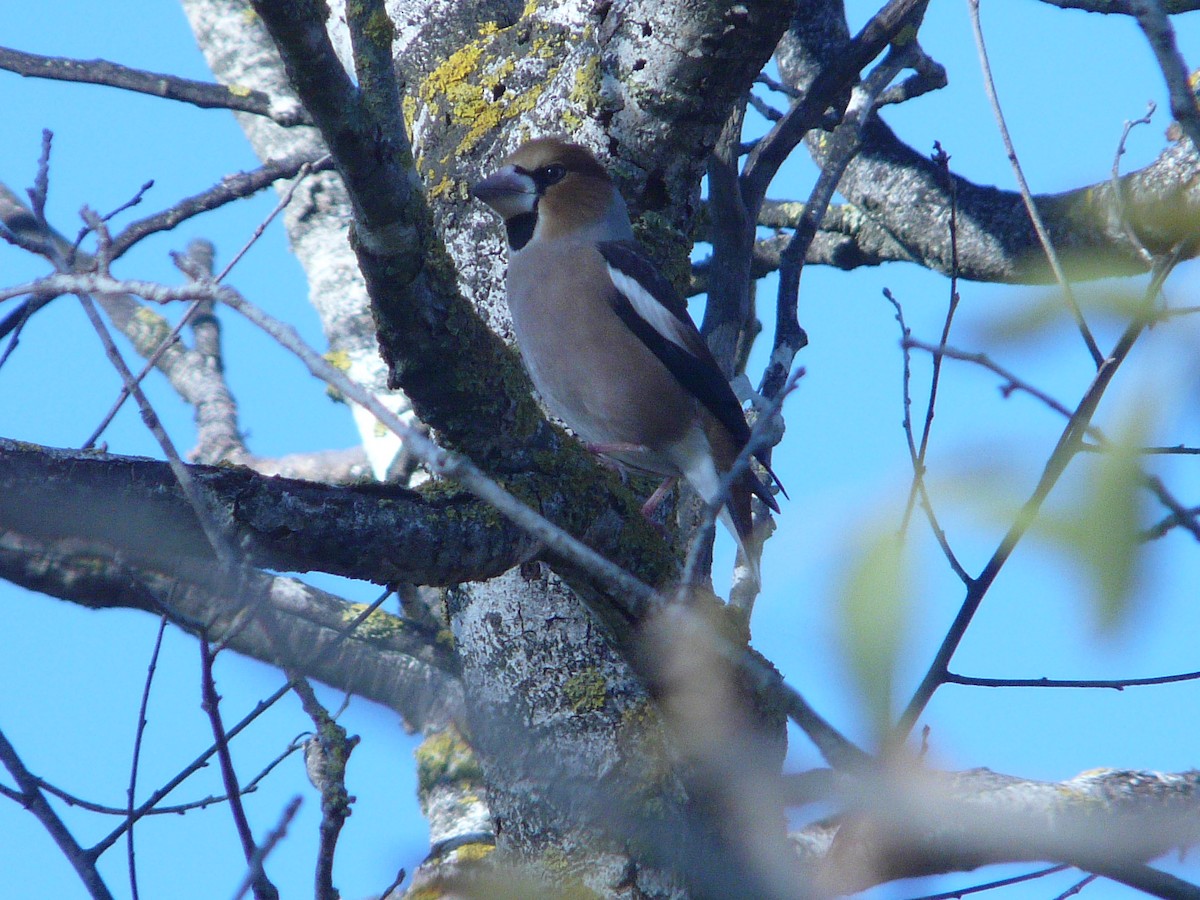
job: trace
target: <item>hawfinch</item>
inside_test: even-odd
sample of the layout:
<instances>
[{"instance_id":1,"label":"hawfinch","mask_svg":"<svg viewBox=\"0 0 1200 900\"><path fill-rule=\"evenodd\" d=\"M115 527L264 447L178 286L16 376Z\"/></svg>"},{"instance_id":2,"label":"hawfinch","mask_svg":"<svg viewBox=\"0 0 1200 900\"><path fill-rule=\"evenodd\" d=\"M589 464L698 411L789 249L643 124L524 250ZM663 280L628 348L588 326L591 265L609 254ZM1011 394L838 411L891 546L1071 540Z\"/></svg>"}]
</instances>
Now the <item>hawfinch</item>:
<instances>
[{"instance_id":1,"label":"hawfinch","mask_svg":"<svg viewBox=\"0 0 1200 900\"><path fill-rule=\"evenodd\" d=\"M668 478L642 510L648 513L680 475L710 504L719 494L719 484L751 434L740 404L687 311L685 303L634 242L627 207L604 168L586 148L554 138L538 138L522 145L492 174L472 187L471 194L503 216L509 248L507 292L516 340L529 374L549 409L595 451L632 468ZM777 512L779 506L757 475L748 468L732 487L721 517L757 575L757 560L745 547L752 530L751 492Z\"/></svg>"}]
</instances>

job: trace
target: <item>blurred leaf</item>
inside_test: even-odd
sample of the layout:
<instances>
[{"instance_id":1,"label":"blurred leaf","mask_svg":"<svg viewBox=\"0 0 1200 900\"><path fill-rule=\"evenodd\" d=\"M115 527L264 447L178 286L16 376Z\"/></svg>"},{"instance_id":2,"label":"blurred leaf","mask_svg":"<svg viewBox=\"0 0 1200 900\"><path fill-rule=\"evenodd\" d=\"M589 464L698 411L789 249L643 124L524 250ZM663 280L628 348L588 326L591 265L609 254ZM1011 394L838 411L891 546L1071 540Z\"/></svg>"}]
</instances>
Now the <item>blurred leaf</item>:
<instances>
[{"instance_id":1,"label":"blurred leaf","mask_svg":"<svg viewBox=\"0 0 1200 900\"><path fill-rule=\"evenodd\" d=\"M1088 488L1079 502L1039 524L1038 533L1056 543L1080 568L1093 587L1095 624L1103 630L1110 630L1121 624L1129 614L1136 591L1140 550L1142 474L1140 452L1148 432L1146 411L1138 409L1122 423L1108 450L1097 455L1091 468Z\"/></svg>"},{"instance_id":2,"label":"blurred leaf","mask_svg":"<svg viewBox=\"0 0 1200 900\"><path fill-rule=\"evenodd\" d=\"M1017 308L1014 312L997 317L982 328L979 339L984 345L1022 343L1055 333L1060 329L1076 327L1061 290L1057 288L1051 288L1039 294L1032 303ZM1102 284L1075 286L1076 299L1084 316L1088 321L1115 320L1122 323L1129 321L1141 314L1144 301L1142 294L1131 285L1119 284L1107 287Z\"/></svg>"},{"instance_id":3,"label":"blurred leaf","mask_svg":"<svg viewBox=\"0 0 1200 900\"><path fill-rule=\"evenodd\" d=\"M877 735L883 736L891 725L891 703L896 665L906 635L909 615L911 571L904 544L895 533L880 530L866 532L862 543L849 563L840 603L839 635L845 660L856 683Z\"/></svg>"}]
</instances>

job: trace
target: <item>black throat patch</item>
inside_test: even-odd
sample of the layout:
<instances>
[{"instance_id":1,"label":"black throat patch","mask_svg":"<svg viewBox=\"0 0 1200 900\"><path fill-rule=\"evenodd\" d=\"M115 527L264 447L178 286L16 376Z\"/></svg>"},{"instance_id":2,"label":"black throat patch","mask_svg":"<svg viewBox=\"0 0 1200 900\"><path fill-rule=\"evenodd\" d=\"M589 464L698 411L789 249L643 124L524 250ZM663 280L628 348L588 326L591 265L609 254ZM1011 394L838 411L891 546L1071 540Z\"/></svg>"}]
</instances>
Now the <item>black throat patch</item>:
<instances>
[{"instance_id":1,"label":"black throat patch","mask_svg":"<svg viewBox=\"0 0 1200 900\"><path fill-rule=\"evenodd\" d=\"M507 238L510 249L516 251L522 249L530 240L533 236L537 221L536 210L526 213L522 213L505 220Z\"/></svg>"}]
</instances>

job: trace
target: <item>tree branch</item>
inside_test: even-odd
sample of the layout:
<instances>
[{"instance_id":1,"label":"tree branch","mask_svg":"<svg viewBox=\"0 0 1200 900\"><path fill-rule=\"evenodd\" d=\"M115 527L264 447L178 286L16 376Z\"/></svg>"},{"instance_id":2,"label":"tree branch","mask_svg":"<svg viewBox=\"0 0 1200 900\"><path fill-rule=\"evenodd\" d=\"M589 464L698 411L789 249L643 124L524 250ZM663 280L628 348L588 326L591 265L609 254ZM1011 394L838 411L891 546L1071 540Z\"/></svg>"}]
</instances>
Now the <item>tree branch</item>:
<instances>
[{"instance_id":1,"label":"tree branch","mask_svg":"<svg viewBox=\"0 0 1200 900\"><path fill-rule=\"evenodd\" d=\"M189 466L192 477L251 564L282 571L318 570L379 583L396 582L444 585L483 578L503 572L527 557L535 545L520 530L493 516L488 506L461 494L431 492L427 496L395 486L338 487L260 475L244 468ZM33 536L98 541L120 551L125 558L168 567L177 559L203 560L212 557L201 531L165 463L127 457L43 448L0 439L0 527Z\"/></svg>"},{"instance_id":2,"label":"tree branch","mask_svg":"<svg viewBox=\"0 0 1200 900\"><path fill-rule=\"evenodd\" d=\"M1103 14L1113 14L1136 15L1135 0L1041 0L1041 2L1063 9L1074 9ZM1200 10L1200 0L1160 0L1162 8L1167 14L1176 14Z\"/></svg>"},{"instance_id":3,"label":"tree branch","mask_svg":"<svg viewBox=\"0 0 1200 900\"><path fill-rule=\"evenodd\" d=\"M1176 900L1197 896L1195 887L1144 865L1149 859L1200 842L1200 771L1165 773L1109 769L1093 770L1059 783L1033 781L979 769L952 774L913 768L895 770L886 779L841 783L841 797L849 808L833 831L825 821L795 835L800 851L818 865L823 886L842 894L900 878L967 870L994 863L1047 860L1071 864Z\"/></svg>"},{"instance_id":4,"label":"tree branch","mask_svg":"<svg viewBox=\"0 0 1200 900\"><path fill-rule=\"evenodd\" d=\"M76 871L93 900L111 900L112 894L104 883L95 865L95 854L82 848L49 804L39 788L38 780L26 767L5 735L0 731L0 761L7 769L17 783L19 790L13 797L34 815L42 824Z\"/></svg>"},{"instance_id":5,"label":"tree branch","mask_svg":"<svg viewBox=\"0 0 1200 900\"><path fill-rule=\"evenodd\" d=\"M400 713L412 728L448 721L461 715L462 693L455 680L457 662L439 637L385 613L374 612L362 628L343 640L341 636L357 608L335 597L289 578L249 572L244 577L247 593L258 599L254 615L264 620L233 631L226 641L230 650L275 665L285 665L330 685L380 703ZM20 586L94 608L133 608L164 614L194 632L199 624L235 622L246 606L247 596L232 596L218 580L211 564L180 561L171 571L114 558L110 547L98 542L48 539L5 530L0 533L0 576Z\"/></svg>"},{"instance_id":6,"label":"tree branch","mask_svg":"<svg viewBox=\"0 0 1200 900\"><path fill-rule=\"evenodd\" d=\"M1136 18L1154 53L1167 85L1172 113L1180 127L1191 140L1194 147L1200 148L1200 109L1189 76L1189 70L1178 49L1174 31L1161 0L1126 0L1126 5Z\"/></svg>"},{"instance_id":7,"label":"tree branch","mask_svg":"<svg viewBox=\"0 0 1200 900\"><path fill-rule=\"evenodd\" d=\"M23 76L104 85L172 100L187 102L202 108L218 108L244 112L267 117L283 126L308 124L308 116L302 108L274 109L271 97L262 92L233 85L224 85L200 82L171 75L140 70L99 59L87 61L58 57L49 57L0 47L0 68Z\"/></svg>"},{"instance_id":8,"label":"tree branch","mask_svg":"<svg viewBox=\"0 0 1200 900\"><path fill-rule=\"evenodd\" d=\"M314 172L329 171L333 164L326 154L299 153L282 159L268 161L258 169L225 176L219 183L205 191L184 199L158 214L133 222L112 238L112 259L118 258L139 241L151 234L170 230L194 216L219 208L227 203L253 195L280 180L294 178L306 164Z\"/></svg>"}]
</instances>

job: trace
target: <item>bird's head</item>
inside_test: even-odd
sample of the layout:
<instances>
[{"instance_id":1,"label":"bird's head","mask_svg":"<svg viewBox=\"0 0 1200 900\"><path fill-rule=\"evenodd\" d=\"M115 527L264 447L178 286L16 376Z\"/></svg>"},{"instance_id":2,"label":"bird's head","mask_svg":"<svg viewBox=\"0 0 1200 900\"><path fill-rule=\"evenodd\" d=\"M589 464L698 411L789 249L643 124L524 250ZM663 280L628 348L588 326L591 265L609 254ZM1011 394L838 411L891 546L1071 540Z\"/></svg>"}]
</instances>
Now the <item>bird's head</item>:
<instances>
[{"instance_id":1,"label":"bird's head","mask_svg":"<svg viewBox=\"0 0 1200 900\"><path fill-rule=\"evenodd\" d=\"M631 235L627 209L607 172L591 152L582 146L549 136L528 141L505 159L497 170L471 188L471 194L494 209L505 221L511 249L519 250L533 238L544 239L576 235L597 239L628 239Z\"/></svg>"}]
</instances>

